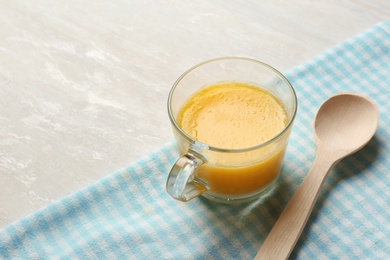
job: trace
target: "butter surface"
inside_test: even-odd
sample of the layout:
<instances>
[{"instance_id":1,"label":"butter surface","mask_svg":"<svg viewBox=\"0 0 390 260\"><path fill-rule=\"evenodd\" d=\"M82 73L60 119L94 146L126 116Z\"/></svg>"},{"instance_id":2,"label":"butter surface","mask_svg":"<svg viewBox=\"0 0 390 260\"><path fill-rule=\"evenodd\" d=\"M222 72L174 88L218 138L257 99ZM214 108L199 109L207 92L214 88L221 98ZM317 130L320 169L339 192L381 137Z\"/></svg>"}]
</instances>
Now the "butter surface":
<instances>
[{"instance_id":1,"label":"butter surface","mask_svg":"<svg viewBox=\"0 0 390 260\"><path fill-rule=\"evenodd\" d=\"M216 147L228 149L233 149L244 148L254 146L264 142L277 135L287 125L287 117L285 109L278 99L266 90L245 83L235 82L228 82L205 87L197 92L187 100L179 113L178 120L179 125L184 131L195 139L203 143Z\"/></svg>"}]
</instances>

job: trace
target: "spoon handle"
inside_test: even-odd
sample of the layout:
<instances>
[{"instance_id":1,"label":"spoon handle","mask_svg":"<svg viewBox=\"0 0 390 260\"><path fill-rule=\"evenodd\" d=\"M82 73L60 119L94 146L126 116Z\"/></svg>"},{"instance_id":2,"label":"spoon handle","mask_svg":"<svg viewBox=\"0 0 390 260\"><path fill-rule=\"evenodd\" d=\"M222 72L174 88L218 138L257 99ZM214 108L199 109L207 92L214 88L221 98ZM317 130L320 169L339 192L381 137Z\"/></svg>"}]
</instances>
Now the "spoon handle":
<instances>
[{"instance_id":1,"label":"spoon handle","mask_svg":"<svg viewBox=\"0 0 390 260\"><path fill-rule=\"evenodd\" d=\"M315 161L307 175L304 179L302 183L293 196L263 243L259 251L255 257L255 259L287 259L291 253L307 221L315 203L321 186L328 172L335 162L329 156L325 156L317 150L317 155Z\"/></svg>"}]
</instances>

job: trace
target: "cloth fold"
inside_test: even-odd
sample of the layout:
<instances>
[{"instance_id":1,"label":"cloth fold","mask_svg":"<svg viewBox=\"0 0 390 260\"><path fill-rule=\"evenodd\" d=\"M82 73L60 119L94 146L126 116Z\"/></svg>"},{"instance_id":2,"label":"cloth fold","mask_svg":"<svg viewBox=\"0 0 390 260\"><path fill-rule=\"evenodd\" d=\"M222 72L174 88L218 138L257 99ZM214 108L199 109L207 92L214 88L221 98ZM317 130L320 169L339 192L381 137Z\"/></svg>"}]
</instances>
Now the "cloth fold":
<instances>
[{"instance_id":1,"label":"cloth fold","mask_svg":"<svg viewBox=\"0 0 390 260\"><path fill-rule=\"evenodd\" d=\"M291 256L292 259L382 259L390 257L390 167L390 67L390 22L386 21L375 25L363 32L338 44L285 74L296 90L299 102L298 110L278 185L270 195L250 203L235 205L223 205L199 197L187 203L178 202L170 198L164 190L167 174L178 155L174 143L170 143L124 169L115 173L0 230L0 258L45 259L49 258L72 259L76 258L121 259L252 259L290 198L308 171L314 159L315 149L313 138L312 121L320 104L333 94L340 92L354 92L369 96L375 101L380 112L379 126L375 136L362 150L348 157L335 166L325 183L309 220Z\"/></svg>"}]
</instances>

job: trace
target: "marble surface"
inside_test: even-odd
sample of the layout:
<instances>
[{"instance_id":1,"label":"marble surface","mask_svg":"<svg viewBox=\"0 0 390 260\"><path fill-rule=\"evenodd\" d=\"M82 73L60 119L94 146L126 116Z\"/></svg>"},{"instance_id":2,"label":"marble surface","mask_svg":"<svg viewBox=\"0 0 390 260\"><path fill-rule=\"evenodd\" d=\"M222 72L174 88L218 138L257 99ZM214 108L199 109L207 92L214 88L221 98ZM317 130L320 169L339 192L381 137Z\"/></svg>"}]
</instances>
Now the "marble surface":
<instances>
[{"instance_id":1,"label":"marble surface","mask_svg":"<svg viewBox=\"0 0 390 260\"><path fill-rule=\"evenodd\" d=\"M283 72L301 63L329 47L381 21L390 19L390 0L362 1L334 0L314 1L309 0L235 1L132 1L128 0L92 1L59 0L13 1L0 0L0 102L2 108L0 114L0 228L113 172L123 168L173 139L166 109L166 98L173 83L186 69L204 60L224 56L243 56L258 59L270 64Z\"/></svg>"}]
</instances>

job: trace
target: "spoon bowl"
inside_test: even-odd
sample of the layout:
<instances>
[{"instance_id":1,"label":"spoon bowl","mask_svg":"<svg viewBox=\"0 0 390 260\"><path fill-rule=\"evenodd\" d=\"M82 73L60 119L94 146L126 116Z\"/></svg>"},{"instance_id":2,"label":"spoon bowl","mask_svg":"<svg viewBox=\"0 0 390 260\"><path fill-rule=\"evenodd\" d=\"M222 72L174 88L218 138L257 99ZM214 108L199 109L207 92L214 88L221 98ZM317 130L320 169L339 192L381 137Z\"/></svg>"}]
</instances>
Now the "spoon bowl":
<instances>
[{"instance_id":1,"label":"spoon bowl","mask_svg":"<svg viewBox=\"0 0 390 260\"><path fill-rule=\"evenodd\" d=\"M314 124L314 133L316 144L316 155L315 160L310 170L289 202L262 245L255 259L287 259L295 245L307 221L317 199L319 191L329 171L338 161L362 148L374 136L378 123L378 110L374 102L368 98L360 95L349 93L342 93L333 96L323 103L317 112Z\"/></svg>"},{"instance_id":2,"label":"spoon bowl","mask_svg":"<svg viewBox=\"0 0 390 260\"><path fill-rule=\"evenodd\" d=\"M378 122L378 112L376 106L372 101L361 95L345 93L341 93L330 98L322 105L317 113L314 125L314 129L317 142L319 141L334 148L345 149L359 149L367 143L372 137L376 130Z\"/></svg>"}]
</instances>

